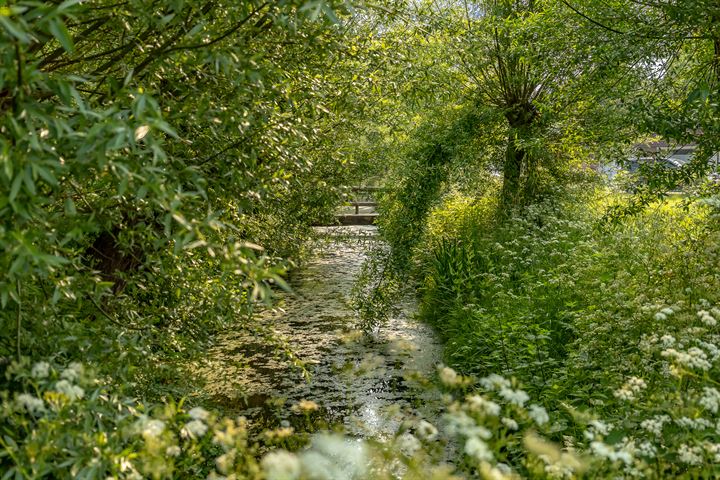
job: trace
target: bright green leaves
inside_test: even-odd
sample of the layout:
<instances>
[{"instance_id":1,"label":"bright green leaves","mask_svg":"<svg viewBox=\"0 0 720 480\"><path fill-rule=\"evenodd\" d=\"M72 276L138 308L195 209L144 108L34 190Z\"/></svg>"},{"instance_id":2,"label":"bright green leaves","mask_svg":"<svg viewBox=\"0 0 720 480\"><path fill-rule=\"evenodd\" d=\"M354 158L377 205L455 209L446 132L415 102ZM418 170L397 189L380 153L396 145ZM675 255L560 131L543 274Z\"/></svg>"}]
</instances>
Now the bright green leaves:
<instances>
[{"instance_id":1,"label":"bright green leaves","mask_svg":"<svg viewBox=\"0 0 720 480\"><path fill-rule=\"evenodd\" d=\"M131 325L172 330L173 342L189 346L218 326L248 315L255 301L270 301L273 289L284 288L285 259L303 253L311 222L331 214L338 184L348 182L348 170L335 150L334 140L321 138L347 105L337 101L345 79L328 74L326 66L336 59L345 37L338 26L350 8L339 2L291 0L287 2L170 0L151 3L135 0L122 4L108 0L70 2L21 2L0 12L0 270L8 273L0 282L0 294L9 307L0 312L0 328L9 333L19 303L23 303L22 344L62 333L67 324L86 326L88 332ZM162 344L166 339L164 331L145 340ZM101 340L88 333L84 345L98 345Z\"/></svg>"},{"instance_id":2,"label":"bright green leaves","mask_svg":"<svg viewBox=\"0 0 720 480\"><path fill-rule=\"evenodd\" d=\"M48 28L51 33L68 53L72 53L74 49L73 41L67 28L62 20L56 17L48 20Z\"/></svg>"}]
</instances>

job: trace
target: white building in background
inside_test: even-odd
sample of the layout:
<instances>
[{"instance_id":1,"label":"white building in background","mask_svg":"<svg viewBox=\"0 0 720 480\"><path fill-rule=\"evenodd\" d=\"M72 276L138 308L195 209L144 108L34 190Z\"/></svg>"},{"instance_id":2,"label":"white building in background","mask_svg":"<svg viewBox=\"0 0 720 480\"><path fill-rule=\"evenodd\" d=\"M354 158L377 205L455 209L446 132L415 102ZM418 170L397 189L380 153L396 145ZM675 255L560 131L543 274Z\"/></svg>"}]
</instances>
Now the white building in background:
<instances>
[{"instance_id":1,"label":"white building in background","mask_svg":"<svg viewBox=\"0 0 720 480\"><path fill-rule=\"evenodd\" d=\"M606 175L611 180L621 171L625 171L629 173L634 173L638 171L641 164L654 164L673 169L682 167L690 161L696 148L696 144L680 145L673 145L661 140L642 143L635 145L636 154L623 162L613 162L599 166L598 171ZM708 161L711 163L713 172L720 172L720 152L718 152Z\"/></svg>"}]
</instances>

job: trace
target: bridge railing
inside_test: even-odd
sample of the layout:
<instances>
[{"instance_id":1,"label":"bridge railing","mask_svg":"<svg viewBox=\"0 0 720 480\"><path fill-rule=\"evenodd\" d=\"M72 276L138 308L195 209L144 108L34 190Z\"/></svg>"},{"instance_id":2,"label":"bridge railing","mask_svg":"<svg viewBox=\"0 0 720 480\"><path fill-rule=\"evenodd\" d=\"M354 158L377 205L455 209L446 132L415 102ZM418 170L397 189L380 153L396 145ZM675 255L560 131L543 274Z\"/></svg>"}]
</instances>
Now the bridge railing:
<instances>
[{"instance_id":1,"label":"bridge railing","mask_svg":"<svg viewBox=\"0 0 720 480\"><path fill-rule=\"evenodd\" d=\"M350 192L349 197L344 204L347 206L354 207L354 214L338 214L336 218L342 225L361 225L374 224L378 214L374 211L368 212L360 212L361 207L376 207L377 203L374 197L379 193L388 190L384 187L370 186L354 186L349 188Z\"/></svg>"},{"instance_id":2,"label":"bridge railing","mask_svg":"<svg viewBox=\"0 0 720 480\"><path fill-rule=\"evenodd\" d=\"M374 197L375 194L387 191L387 188L374 186L354 186L350 188L354 196L346 203L350 206L354 207L356 216L359 212L360 207L376 207L377 203Z\"/></svg>"}]
</instances>

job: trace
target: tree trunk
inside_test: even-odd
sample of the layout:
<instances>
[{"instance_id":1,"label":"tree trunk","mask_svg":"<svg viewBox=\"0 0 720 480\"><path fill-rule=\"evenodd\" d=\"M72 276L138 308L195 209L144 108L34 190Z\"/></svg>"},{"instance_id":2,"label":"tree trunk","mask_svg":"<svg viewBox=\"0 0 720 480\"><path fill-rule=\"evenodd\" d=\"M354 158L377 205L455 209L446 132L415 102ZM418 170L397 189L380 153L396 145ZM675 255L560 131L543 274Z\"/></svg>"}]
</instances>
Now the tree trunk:
<instances>
[{"instance_id":1,"label":"tree trunk","mask_svg":"<svg viewBox=\"0 0 720 480\"><path fill-rule=\"evenodd\" d=\"M528 152L521 144L521 140L529 135L531 127L537 115L537 111L531 103L524 103L515 105L507 111L505 115L509 125L508 139L503 169L503 179L502 200L504 207L512 207L520 205L524 199L524 194L522 182L522 174L527 160Z\"/></svg>"},{"instance_id":2,"label":"tree trunk","mask_svg":"<svg viewBox=\"0 0 720 480\"><path fill-rule=\"evenodd\" d=\"M518 131L511 127L508 136L508 140L503 168L503 177L502 202L504 206L509 207L518 205L521 195L521 176L523 164L526 154L524 148L518 146L517 137Z\"/></svg>"}]
</instances>

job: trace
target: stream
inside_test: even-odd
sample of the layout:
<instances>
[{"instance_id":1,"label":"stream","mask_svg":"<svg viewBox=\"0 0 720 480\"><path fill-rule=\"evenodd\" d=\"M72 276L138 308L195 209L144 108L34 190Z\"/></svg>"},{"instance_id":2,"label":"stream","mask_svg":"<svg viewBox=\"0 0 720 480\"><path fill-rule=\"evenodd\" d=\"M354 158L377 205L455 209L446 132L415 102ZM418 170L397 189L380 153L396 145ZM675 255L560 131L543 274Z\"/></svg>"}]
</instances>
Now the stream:
<instances>
[{"instance_id":1,"label":"stream","mask_svg":"<svg viewBox=\"0 0 720 480\"><path fill-rule=\"evenodd\" d=\"M278 354L278 343L270 341L266 335L244 331L227 332L216 341L199 373L206 382L204 394L226 411L246 416L251 422L267 422L270 415L277 421L293 415L292 406L304 401L314 401L328 424L342 423L348 433L363 437L386 438L394 434L403 421L419 417L434 418L441 402L437 389L422 387L423 382L432 377L442 354L440 341L430 327L412 318L416 307L411 294L399 301L399 312L372 335L364 335L355 330L356 316L349 304L352 287L374 242L378 242L374 225L348 227L317 227L323 238L320 248L306 266L293 274L289 280L293 292L280 294L278 304L260 315L260 329L270 331L292 352L292 356ZM304 364L304 370L292 364L297 362Z\"/></svg>"}]
</instances>

